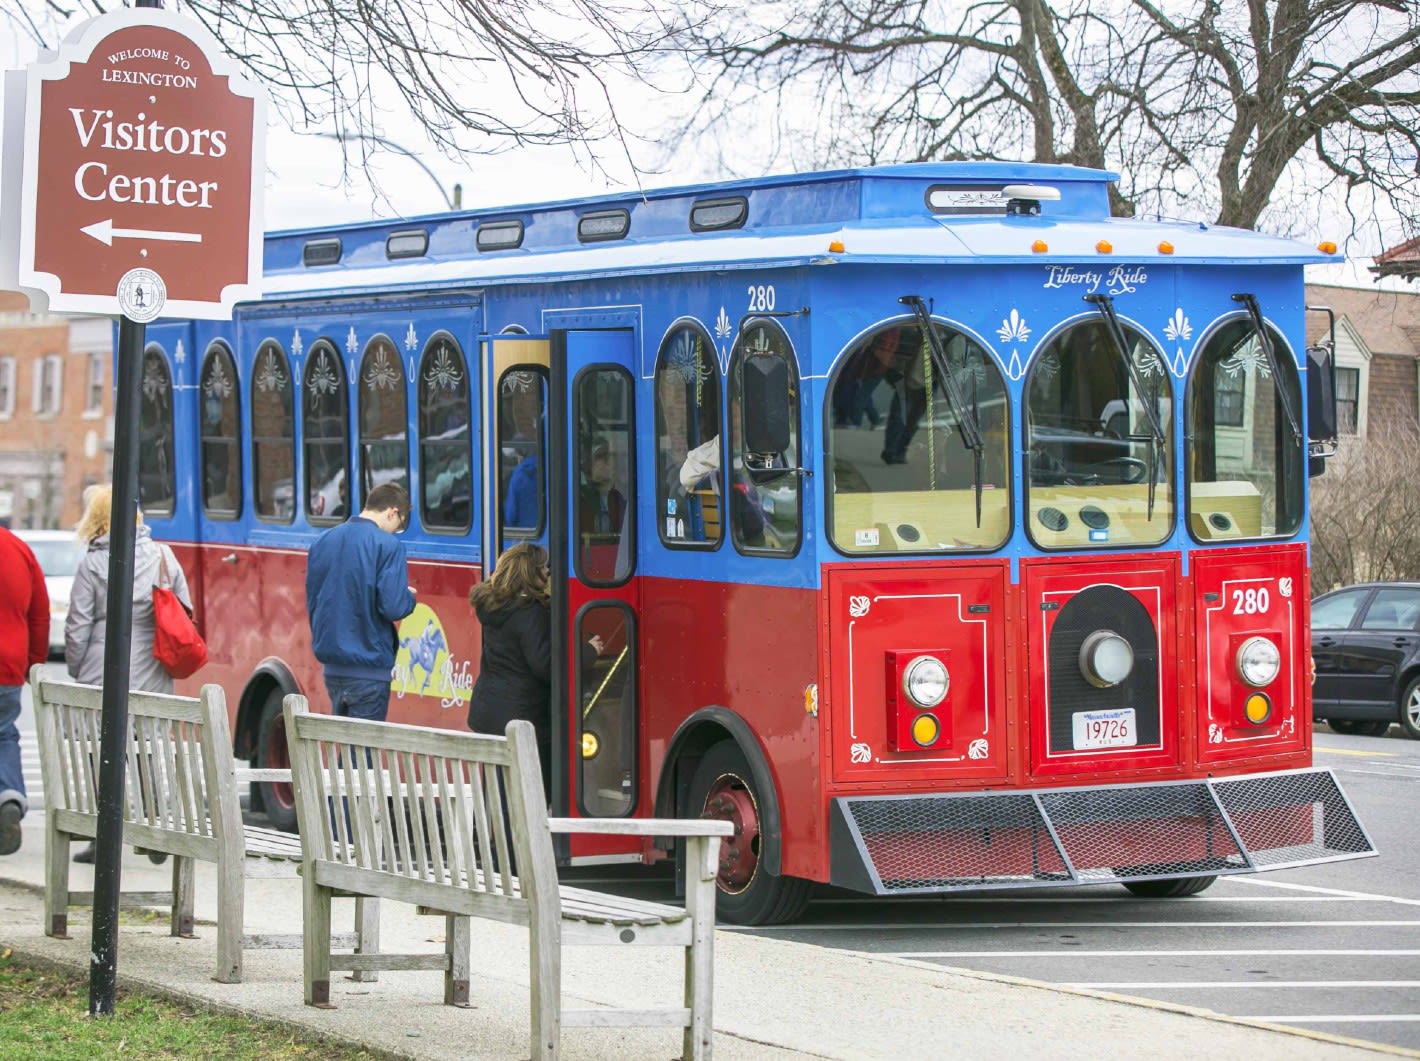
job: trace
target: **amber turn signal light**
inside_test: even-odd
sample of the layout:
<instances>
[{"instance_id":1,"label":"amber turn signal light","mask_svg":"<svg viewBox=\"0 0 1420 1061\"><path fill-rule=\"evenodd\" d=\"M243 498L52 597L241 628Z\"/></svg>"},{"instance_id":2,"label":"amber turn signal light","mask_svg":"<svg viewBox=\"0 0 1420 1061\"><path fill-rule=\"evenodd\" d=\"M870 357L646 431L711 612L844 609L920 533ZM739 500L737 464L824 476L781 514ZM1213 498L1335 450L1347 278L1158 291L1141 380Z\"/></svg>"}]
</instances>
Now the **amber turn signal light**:
<instances>
[{"instance_id":1,"label":"amber turn signal light","mask_svg":"<svg viewBox=\"0 0 1420 1061\"><path fill-rule=\"evenodd\" d=\"M1097 252L1103 254L1111 254L1113 250L1112 244L1106 240L1100 240L1096 245Z\"/></svg>"}]
</instances>

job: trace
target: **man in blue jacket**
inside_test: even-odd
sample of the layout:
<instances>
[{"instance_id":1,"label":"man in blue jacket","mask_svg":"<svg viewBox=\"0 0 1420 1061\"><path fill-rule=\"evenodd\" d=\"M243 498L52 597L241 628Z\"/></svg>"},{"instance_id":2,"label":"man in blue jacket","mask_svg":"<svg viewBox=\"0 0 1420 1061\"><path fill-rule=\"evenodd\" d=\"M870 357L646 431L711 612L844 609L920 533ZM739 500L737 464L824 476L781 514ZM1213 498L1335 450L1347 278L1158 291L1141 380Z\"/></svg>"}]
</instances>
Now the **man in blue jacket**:
<instances>
[{"instance_id":1,"label":"man in blue jacket","mask_svg":"<svg viewBox=\"0 0 1420 1061\"><path fill-rule=\"evenodd\" d=\"M410 505L407 492L398 484L386 483L371 489L362 511L354 518L325 532L309 550L306 584L307 604L314 654L323 665L325 683L334 715L383 721L387 716L392 671L398 647L396 624L415 609L415 591L409 586L404 545L394 536L407 525Z\"/></svg>"}]
</instances>

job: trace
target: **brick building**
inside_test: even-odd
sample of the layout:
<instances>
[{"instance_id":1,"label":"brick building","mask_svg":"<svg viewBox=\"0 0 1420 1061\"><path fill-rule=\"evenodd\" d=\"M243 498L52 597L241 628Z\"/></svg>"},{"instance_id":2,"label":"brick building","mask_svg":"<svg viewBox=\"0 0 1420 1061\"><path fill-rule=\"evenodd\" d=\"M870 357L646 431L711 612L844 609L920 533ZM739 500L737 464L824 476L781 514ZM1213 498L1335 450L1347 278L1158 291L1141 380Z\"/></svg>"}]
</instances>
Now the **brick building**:
<instances>
[{"instance_id":1,"label":"brick building","mask_svg":"<svg viewBox=\"0 0 1420 1061\"><path fill-rule=\"evenodd\" d=\"M73 527L80 516L80 496L85 486L111 479L113 420L113 324L107 317L69 317L30 314L27 299L16 293L0 291L0 520L7 519L12 527L40 528Z\"/></svg>"},{"instance_id":2,"label":"brick building","mask_svg":"<svg viewBox=\"0 0 1420 1061\"><path fill-rule=\"evenodd\" d=\"M1420 292L1306 285L1307 305L1328 307L1336 314L1338 410L1342 437L1368 438L1404 424L1412 429L1420 427ZM1323 314L1308 314L1308 339L1313 342L1324 337L1326 321Z\"/></svg>"}]
</instances>

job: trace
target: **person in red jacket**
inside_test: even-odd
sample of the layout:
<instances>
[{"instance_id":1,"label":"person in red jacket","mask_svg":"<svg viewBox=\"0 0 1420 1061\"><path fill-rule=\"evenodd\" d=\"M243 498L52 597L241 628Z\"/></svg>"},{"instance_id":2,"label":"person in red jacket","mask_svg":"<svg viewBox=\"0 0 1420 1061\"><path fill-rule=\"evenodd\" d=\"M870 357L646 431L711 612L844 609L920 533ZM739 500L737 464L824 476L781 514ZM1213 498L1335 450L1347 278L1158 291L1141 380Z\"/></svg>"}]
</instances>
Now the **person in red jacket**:
<instances>
[{"instance_id":1,"label":"person in red jacket","mask_svg":"<svg viewBox=\"0 0 1420 1061\"><path fill-rule=\"evenodd\" d=\"M21 694L30 666L48 659L50 612L48 593L40 565L28 545L4 527L0 529L0 855L12 854L21 846L21 821L28 807L21 764L17 722L21 705Z\"/></svg>"}]
</instances>

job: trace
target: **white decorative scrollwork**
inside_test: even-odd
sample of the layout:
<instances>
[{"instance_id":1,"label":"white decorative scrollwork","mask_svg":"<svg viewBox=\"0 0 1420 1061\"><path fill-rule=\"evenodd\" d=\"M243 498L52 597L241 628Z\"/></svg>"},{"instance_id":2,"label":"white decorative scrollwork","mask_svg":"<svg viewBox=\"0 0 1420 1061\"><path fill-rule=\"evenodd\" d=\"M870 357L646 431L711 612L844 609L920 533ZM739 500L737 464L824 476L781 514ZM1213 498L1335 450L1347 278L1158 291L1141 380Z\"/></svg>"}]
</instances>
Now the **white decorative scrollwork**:
<instances>
[{"instance_id":1,"label":"white decorative scrollwork","mask_svg":"<svg viewBox=\"0 0 1420 1061\"><path fill-rule=\"evenodd\" d=\"M221 399L225 399L230 396L233 390L233 382L227 375L223 357L215 356L209 360L209 366L206 379L203 386L203 391L206 396Z\"/></svg>"},{"instance_id":2,"label":"white decorative scrollwork","mask_svg":"<svg viewBox=\"0 0 1420 1061\"><path fill-rule=\"evenodd\" d=\"M308 374L307 383L309 391L315 396L335 394L339 386L339 380L333 365L334 359L327 348L321 348L317 354Z\"/></svg>"},{"instance_id":3,"label":"white decorative scrollwork","mask_svg":"<svg viewBox=\"0 0 1420 1061\"><path fill-rule=\"evenodd\" d=\"M856 618L867 615L871 606L870 600L867 596L861 595L850 596L849 603L849 608L850 616Z\"/></svg>"},{"instance_id":4,"label":"white decorative scrollwork","mask_svg":"<svg viewBox=\"0 0 1420 1061\"><path fill-rule=\"evenodd\" d=\"M1294 716L1289 715L1283 722L1280 728L1282 734L1289 736L1293 735L1295 728L1295 720Z\"/></svg>"},{"instance_id":5,"label":"white decorative scrollwork","mask_svg":"<svg viewBox=\"0 0 1420 1061\"><path fill-rule=\"evenodd\" d=\"M1284 598L1291 598L1293 591L1293 580L1289 577L1285 577L1278 580L1278 591L1280 596Z\"/></svg>"},{"instance_id":6,"label":"white decorative scrollwork","mask_svg":"<svg viewBox=\"0 0 1420 1061\"><path fill-rule=\"evenodd\" d=\"M291 343L291 350L294 357L299 358L303 354L304 347L299 328L295 329Z\"/></svg>"},{"instance_id":7,"label":"white decorative scrollwork","mask_svg":"<svg viewBox=\"0 0 1420 1061\"><path fill-rule=\"evenodd\" d=\"M450 349L447 344L441 344L435 353L431 364L425 372L424 378L430 389L455 390L463 380L463 376Z\"/></svg>"},{"instance_id":8,"label":"white decorative scrollwork","mask_svg":"<svg viewBox=\"0 0 1420 1061\"><path fill-rule=\"evenodd\" d=\"M1179 306L1164 327L1164 335L1172 342L1190 341L1192 336L1192 328L1183 310Z\"/></svg>"},{"instance_id":9,"label":"white decorative scrollwork","mask_svg":"<svg viewBox=\"0 0 1420 1061\"><path fill-rule=\"evenodd\" d=\"M1024 342L1029 338L1031 331L1017 309L1012 309L1008 318L1004 319L1001 326L996 332L1003 343Z\"/></svg>"},{"instance_id":10,"label":"white decorative scrollwork","mask_svg":"<svg viewBox=\"0 0 1420 1061\"><path fill-rule=\"evenodd\" d=\"M968 747L967 754L968 759L975 760L986 760L989 756L989 742L984 738L979 738L972 741Z\"/></svg>"},{"instance_id":11,"label":"white decorative scrollwork","mask_svg":"<svg viewBox=\"0 0 1420 1061\"><path fill-rule=\"evenodd\" d=\"M394 389L399 379L399 371L395 364L391 364L388 350L381 346L376 349L369 365L364 375L365 384L381 389Z\"/></svg>"},{"instance_id":12,"label":"white decorative scrollwork","mask_svg":"<svg viewBox=\"0 0 1420 1061\"><path fill-rule=\"evenodd\" d=\"M501 384L501 389L506 393L527 393L533 389L537 381L537 372L530 370L517 370L506 373Z\"/></svg>"},{"instance_id":13,"label":"white decorative scrollwork","mask_svg":"<svg viewBox=\"0 0 1420 1061\"><path fill-rule=\"evenodd\" d=\"M1216 723L1209 724L1208 740L1210 744L1223 744L1224 736L1222 728Z\"/></svg>"},{"instance_id":14,"label":"white decorative scrollwork","mask_svg":"<svg viewBox=\"0 0 1420 1061\"><path fill-rule=\"evenodd\" d=\"M358 342L356 332L353 326L351 326L346 337L345 347L348 353L355 354L358 350Z\"/></svg>"},{"instance_id":15,"label":"white decorative scrollwork","mask_svg":"<svg viewBox=\"0 0 1420 1061\"><path fill-rule=\"evenodd\" d=\"M414 326L412 321L411 321L404 339L405 349L412 350L418 346L418 340Z\"/></svg>"},{"instance_id":16,"label":"white decorative scrollwork","mask_svg":"<svg viewBox=\"0 0 1420 1061\"><path fill-rule=\"evenodd\" d=\"M1136 348L1133 358L1135 364L1143 377L1163 376L1165 372L1163 361L1154 349L1141 345Z\"/></svg>"},{"instance_id":17,"label":"white decorative scrollwork","mask_svg":"<svg viewBox=\"0 0 1420 1061\"><path fill-rule=\"evenodd\" d=\"M870 763L872 760L872 751L870 745L864 742L856 742L851 745L850 750L850 758L852 763L859 764Z\"/></svg>"},{"instance_id":18,"label":"white decorative scrollwork","mask_svg":"<svg viewBox=\"0 0 1420 1061\"><path fill-rule=\"evenodd\" d=\"M180 365L185 363L186 357L185 345L182 339L178 339L175 345L174 358L176 363Z\"/></svg>"},{"instance_id":19,"label":"white decorative scrollwork","mask_svg":"<svg viewBox=\"0 0 1420 1061\"><path fill-rule=\"evenodd\" d=\"M725 308L723 304L715 321L714 329L716 337L720 339L724 339L729 337L732 331L732 326Z\"/></svg>"},{"instance_id":20,"label":"white decorative scrollwork","mask_svg":"<svg viewBox=\"0 0 1420 1061\"><path fill-rule=\"evenodd\" d=\"M157 402L166 397L168 386L167 376L160 366L157 358L151 359L145 358L145 366L143 371L141 388L144 395L150 402Z\"/></svg>"},{"instance_id":21,"label":"white decorative scrollwork","mask_svg":"<svg viewBox=\"0 0 1420 1061\"><path fill-rule=\"evenodd\" d=\"M273 392L286 387L288 379L283 371L274 350L268 349L257 373L255 381L257 388L263 392Z\"/></svg>"},{"instance_id":22,"label":"white decorative scrollwork","mask_svg":"<svg viewBox=\"0 0 1420 1061\"><path fill-rule=\"evenodd\" d=\"M1245 348L1239 350L1231 356L1218 363L1230 378L1236 378L1241 374L1249 376L1256 374L1265 379L1271 379L1271 374L1265 354L1255 335Z\"/></svg>"}]
</instances>

